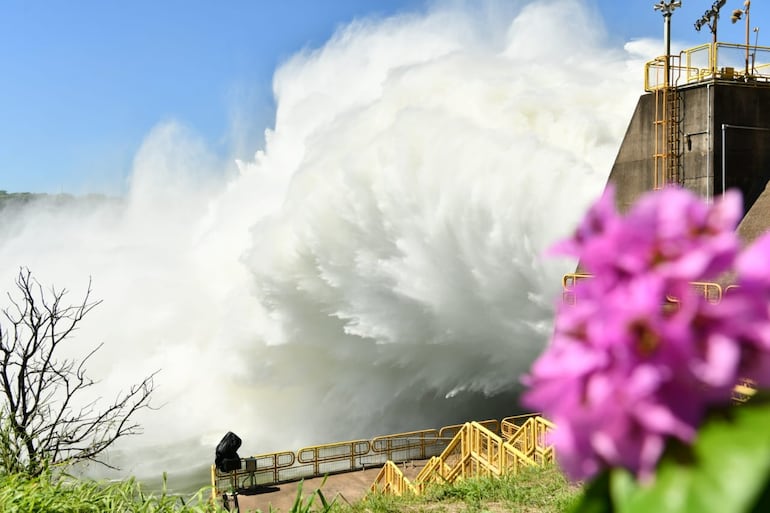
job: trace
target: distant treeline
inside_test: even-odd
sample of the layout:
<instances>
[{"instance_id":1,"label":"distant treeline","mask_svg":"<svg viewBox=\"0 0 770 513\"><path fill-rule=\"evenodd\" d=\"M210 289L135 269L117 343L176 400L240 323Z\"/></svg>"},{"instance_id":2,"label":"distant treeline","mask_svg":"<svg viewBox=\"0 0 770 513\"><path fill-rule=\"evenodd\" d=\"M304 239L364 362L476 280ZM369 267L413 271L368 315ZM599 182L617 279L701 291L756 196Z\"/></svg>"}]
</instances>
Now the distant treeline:
<instances>
[{"instance_id":1,"label":"distant treeline","mask_svg":"<svg viewBox=\"0 0 770 513\"><path fill-rule=\"evenodd\" d=\"M55 205L86 204L101 204L115 199L102 194L89 194L81 196L77 196L66 193L55 194L23 192L15 193L10 193L5 190L0 190L0 210L6 207L20 207L35 201L44 200Z\"/></svg>"}]
</instances>

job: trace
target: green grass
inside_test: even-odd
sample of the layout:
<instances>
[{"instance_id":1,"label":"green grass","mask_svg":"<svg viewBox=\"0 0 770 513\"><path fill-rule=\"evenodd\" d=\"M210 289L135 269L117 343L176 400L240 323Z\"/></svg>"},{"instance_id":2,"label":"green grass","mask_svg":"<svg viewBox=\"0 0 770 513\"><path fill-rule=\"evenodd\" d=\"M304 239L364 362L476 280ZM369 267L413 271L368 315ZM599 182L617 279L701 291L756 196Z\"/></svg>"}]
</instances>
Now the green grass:
<instances>
[{"instance_id":1,"label":"green grass","mask_svg":"<svg viewBox=\"0 0 770 513\"><path fill-rule=\"evenodd\" d=\"M400 512L417 513L480 513L484 512L557 513L567 512L580 494L579 488L570 484L556 466L543 468L530 468L515 476L471 478L449 485L438 485L431 488L424 495L400 497L372 494L361 501L352 505L336 504L331 511L335 513L396 513Z\"/></svg>"},{"instance_id":2,"label":"green grass","mask_svg":"<svg viewBox=\"0 0 770 513\"><path fill-rule=\"evenodd\" d=\"M0 513L101 513L108 512L131 513L212 513L225 510L208 502L209 495L205 488L188 498L162 493L158 495L146 495L140 485L133 479L118 483L101 483L89 480L72 478L65 476L56 478L48 475L33 478L22 475L0 475Z\"/></svg>"},{"instance_id":3,"label":"green grass","mask_svg":"<svg viewBox=\"0 0 770 513\"><path fill-rule=\"evenodd\" d=\"M578 488L569 484L556 467L529 468L516 476L467 479L451 485L437 485L429 489L424 495L399 497L373 493L357 503L349 504L327 500L322 491L316 490L303 496L302 483L298 484L297 497L293 507L287 513L482 513L514 512L519 513L560 513L568 511L581 492ZM133 479L117 483L103 483L64 476L57 479L49 475L33 478L20 475L0 476L0 513L99 513L108 512L131 513L212 513L225 511L220 507L209 503L209 492L206 488L187 498L161 492L158 496L145 494L139 484Z\"/></svg>"}]
</instances>

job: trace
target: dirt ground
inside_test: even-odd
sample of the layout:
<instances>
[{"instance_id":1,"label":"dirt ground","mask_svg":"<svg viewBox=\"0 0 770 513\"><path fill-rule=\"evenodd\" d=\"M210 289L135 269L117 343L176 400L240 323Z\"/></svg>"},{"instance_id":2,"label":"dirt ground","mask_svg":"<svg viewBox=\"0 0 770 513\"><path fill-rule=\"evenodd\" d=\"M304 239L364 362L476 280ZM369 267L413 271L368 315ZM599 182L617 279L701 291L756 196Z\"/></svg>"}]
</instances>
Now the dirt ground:
<instances>
[{"instance_id":1,"label":"dirt ground","mask_svg":"<svg viewBox=\"0 0 770 513\"><path fill-rule=\"evenodd\" d=\"M238 502L239 508L242 513L259 511L267 513L272 505L273 511L288 512L296 499L299 482L292 482L283 484L260 487L253 491L245 492L238 495ZM340 502L354 503L364 497L380 471L380 468L367 469L328 476L321 490L328 501L335 499ZM426 461L416 461L398 465L407 477L411 479L417 476ZM323 477L303 480L302 496L306 498L322 485ZM319 499L316 495L314 504L318 503ZM231 501L230 508L234 510Z\"/></svg>"}]
</instances>

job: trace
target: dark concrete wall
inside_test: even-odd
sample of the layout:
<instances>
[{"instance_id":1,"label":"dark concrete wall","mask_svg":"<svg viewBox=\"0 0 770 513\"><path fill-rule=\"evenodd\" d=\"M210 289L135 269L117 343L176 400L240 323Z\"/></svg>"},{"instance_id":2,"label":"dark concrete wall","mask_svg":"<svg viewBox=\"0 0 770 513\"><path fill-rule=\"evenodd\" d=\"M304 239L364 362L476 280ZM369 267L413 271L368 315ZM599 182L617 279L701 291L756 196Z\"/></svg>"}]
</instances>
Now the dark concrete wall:
<instances>
[{"instance_id":1,"label":"dark concrete wall","mask_svg":"<svg viewBox=\"0 0 770 513\"><path fill-rule=\"evenodd\" d=\"M725 133L725 188L737 187L743 192L746 213L764 190L770 179L770 87L748 85L741 82L717 82L680 88L682 116L680 120L682 185L704 197L712 197L722 193L722 124L768 129L768 131L728 128ZM641 194L653 188L655 95L649 93L640 97L608 180L616 185L618 207L624 211ZM770 227L770 219L764 224Z\"/></svg>"},{"instance_id":2,"label":"dark concrete wall","mask_svg":"<svg viewBox=\"0 0 770 513\"><path fill-rule=\"evenodd\" d=\"M722 125L732 125L725 129L724 165L725 189L736 187L743 191L745 208L747 212L763 191L770 178L770 88L759 88L743 86L714 86L714 104L715 122L714 127L719 139L715 147L715 193L719 194L722 190Z\"/></svg>"},{"instance_id":3,"label":"dark concrete wall","mask_svg":"<svg viewBox=\"0 0 770 513\"><path fill-rule=\"evenodd\" d=\"M682 185L704 197L713 197L713 151L714 145L713 132L713 111L711 107L713 99L713 86L704 86L680 90L682 113L680 124L681 143L680 150L680 158L682 169Z\"/></svg>"}]
</instances>

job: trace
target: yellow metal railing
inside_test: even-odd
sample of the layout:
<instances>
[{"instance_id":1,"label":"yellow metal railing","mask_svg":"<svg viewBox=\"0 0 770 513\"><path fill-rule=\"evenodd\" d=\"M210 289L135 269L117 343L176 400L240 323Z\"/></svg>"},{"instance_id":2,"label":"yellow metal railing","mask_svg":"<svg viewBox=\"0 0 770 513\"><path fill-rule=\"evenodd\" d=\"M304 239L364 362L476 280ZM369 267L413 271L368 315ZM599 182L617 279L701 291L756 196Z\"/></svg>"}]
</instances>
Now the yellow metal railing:
<instances>
[{"instance_id":1,"label":"yellow metal railing","mask_svg":"<svg viewBox=\"0 0 770 513\"><path fill-rule=\"evenodd\" d=\"M529 418L508 441L509 444L515 447L528 457L534 458L538 449L545 449L550 447L547 438L548 432L555 428L554 424L542 417L538 416Z\"/></svg>"},{"instance_id":2,"label":"yellow metal railing","mask_svg":"<svg viewBox=\"0 0 770 513\"><path fill-rule=\"evenodd\" d=\"M461 430L465 424L457 424L455 425L445 426L439 430L439 437L441 440L448 441L454 438ZM494 419L482 421L478 421L478 423L487 429L499 435L501 431L501 424L507 419L514 419L519 417L508 417L502 421Z\"/></svg>"},{"instance_id":3,"label":"yellow metal railing","mask_svg":"<svg viewBox=\"0 0 770 513\"><path fill-rule=\"evenodd\" d=\"M508 441L521 429L521 424L525 423L529 419L535 417L540 416L540 413L529 413L515 416L507 417L502 420L500 424L500 433L502 437Z\"/></svg>"},{"instance_id":4,"label":"yellow metal railing","mask_svg":"<svg viewBox=\"0 0 770 513\"><path fill-rule=\"evenodd\" d=\"M212 465L211 470L212 495L214 499L224 491L249 489L261 485L270 485L300 480L332 473L345 472L380 466L389 461L399 462L428 459L441 453L448 443L463 428L464 424L457 424L435 429L429 429L379 436L369 440L357 440L310 446L300 449L296 453L289 451L263 454L241 459L241 468L231 472L221 472ZM493 419L479 422L493 433L499 433L500 421Z\"/></svg>"},{"instance_id":5,"label":"yellow metal railing","mask_svg":"<svg viewBox=\"0 0 770 513\"><path fill-rule=\"evenodd\" d=\"M733 391L733 395L732 399L737 403L741 403L745 402L749 399L756 393L755 382L751 380L747 379L741 379L738 384L734 387Z\"/></svg>"},{"instance_id":6,"label":"yellow metal railing","mask_svg":"<svg viewBox=\"0 0 770 513\"><path fill-rule=\"evenodd\" d=\"M373 452L380 454L384 454L387 460L400 459L399 455L406 452L414 459L426 459L429 455L429 450L438 443L440 438L439 431L431 429L376 437L371 442L371 448Z\"/></svg>"},{"instance_id":7,"label":"yellow metal railing","mask_svg":"<svg viewBox=\"0 0 770 513\"><path fill-rule=\"evenodd\" d=\"M580 273L572 273L563 275L562 284L562 301L566 304L574 305L576 300L575 293L575 287L580 280L591 278L592 274Z\"/></svg>"},{"instance_id":8,"label":"yellow metal railing","mask_svg":"<svg viewBox=\"0 0 770 513\"><path fill-rule=\"evenodd\" d=\"M309 465L312 469L313 475L317 476L329 472L352 469L356 467L356 463L361 457L370 453L371 449L371 443L367 440L356 440L343 442L319 445L304 448L297 451L296 461L301 464Z\"/></svg>"},{"instance_id":9,"label":"yellow metal railing","mask_svg":"<svg viewBox=\"0 0 770 513\"><path fill-rule=\"evenodd\" d=\"M689 282L694 291L708 302L712 304L718 304L721 300L725 292L735 287L734 285L728 286L724 291L721 285L715 282L696 281L698 282ZM592 278L592 274L582 273L570 273L564 275L562 279L562 299L564 303L571 305L575 304L576 300L575 291L577 283L582 280ZM668 295L667 300L672 303L678 303L678 299Z\"/></svg>"},{"instance_id":10,"label":"yellow metal railing","mask_svg":"<svg viewBox=\"0 0 770 513\"><path fill-rule=\"evenodd\" d=\"M430 483L449 483L465 478L486 475L516 474L523 467L549 463L554 461L554 449L547 442L547 433L555 427L552 423L538 416L526 415L517 418L528 418L524 424L515 428L510 427L512 417L503 420L504 431L512 433L511 441L505 439L476 422L465 423L439 456L431 458L412 483L400 471L395 465L386 465L380 472L369 491L401 495L405 493L421 494Z\"/></svg>"},{"instance_id":11,"label":"yellow metal railing","mask_svg":"<svg viewBox=\"0 0 770 513\"><path fill-rule=\"evenodd\" d=\"M218 495L227 490L233 491L256 486L262 484L276 483L295 479L291 470L296 463L296 454L288 451L253 456L241 460L241 468L235 471L227 472L220 472L213 464L211 468L212 498L216 499Z\"/></svg>"},{"instance_id":12,"label":"yellow metal railing","mask_svg":"<svg viewBox=\"0 0 770 513\"><path fill-rule=\"evenodd\" d=\"M708 303L715 304L720 303L723 295L723 291L722 286L717 283L711 282L689 282L695 292L704 298ZM679 303L679 299L671 296L667 296L667 300L671 303L675 304Z\"/></svg>"},{"instance_id":13,"label":"yellow metal railing","mask_svg":"<svg viewBox=\"0 0 770 513\"><path fill-rule=\"evenodd\" d=\"M415 478L415 482L419 484L419 488L414 488L418 493L424 490L427 485L431 483L439 483L444 481L443 476L449 475L451 471L451 466L446 463L440 456L434 456L429 461L421 470L417 477ZM374 491L376 487L377 479L370 490L370 491Z\"/></svg>"},{"instance_id":14,"label":"yellow metal railing","mask_svg":"<svg viewBox=\"0 0 770 513\"><path fill-rule=\"evenodd\" d=\"M704 298L708 303L716 305L721 302L724 295L728 293L739 286L733 284L729 285L724 288L719 284L714 282L691 282L690 284L695 292ZM578 281L592 277L592 275L583 273L573 273L564 275L562 281L563 293L563 300L565 304L574 305L576 302L575 288ZM752 380L741 379L736 385L733 392L733 400L736 402L744 402L756 393ZM678 308L679 299L671 296L666 296L667 304L663 308ZM503 433L507 435L508 428L504 420L502 426Z\"/></svg>"},{"instance_id":15,"label":"yellow metal railing","mask_svg":"<svg viewBox=\"0 0 770 513\"><path fill-rule=\"evenodd\" d=\"M645 64L645 91L650 92L670 86L679 86L711 80L734 80L757 84L770 83L770 47L716 42L705 44L682 51L678 56L673 56L669 69L668 82L665 75L665 56L658 57Z\"/></svg>"},{"instance_id":16,"label":"yellow metal railing","mask_svg":"<svg viewBox=\"0 0 770 513\"><path fill-rule=\"evenodd\" d=\"M418 491L403 474L396 464L388 460L381 470L377 480L381 485L380 491L385 494L397 495L400 496L409 493L417 495Z\"/></svg>"}]
</instances>

